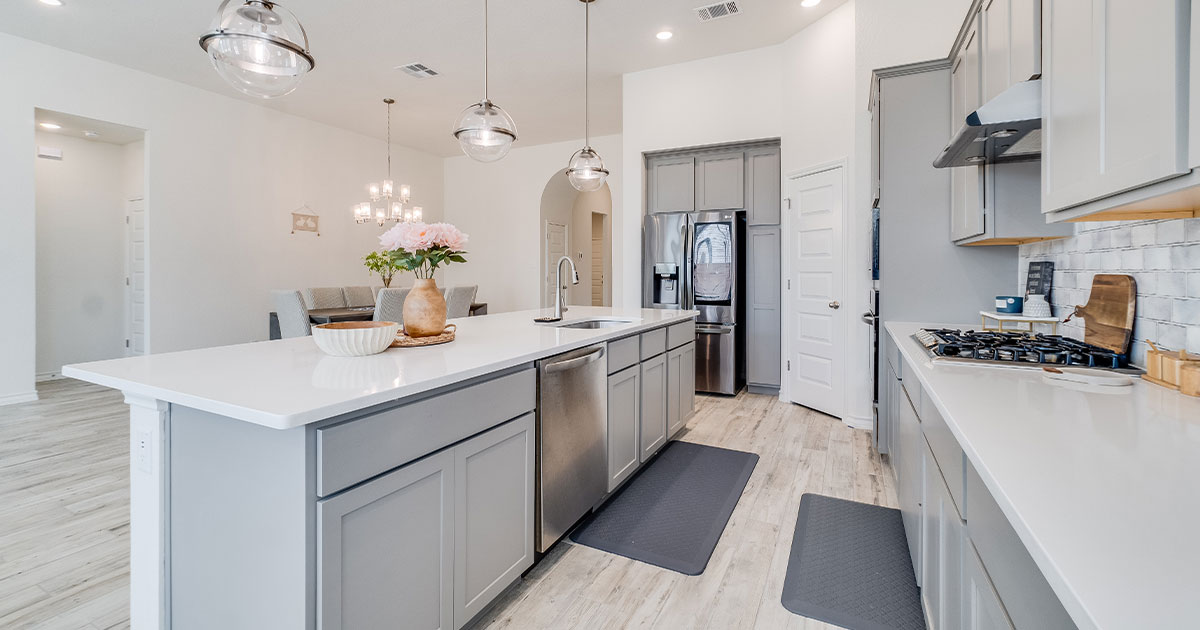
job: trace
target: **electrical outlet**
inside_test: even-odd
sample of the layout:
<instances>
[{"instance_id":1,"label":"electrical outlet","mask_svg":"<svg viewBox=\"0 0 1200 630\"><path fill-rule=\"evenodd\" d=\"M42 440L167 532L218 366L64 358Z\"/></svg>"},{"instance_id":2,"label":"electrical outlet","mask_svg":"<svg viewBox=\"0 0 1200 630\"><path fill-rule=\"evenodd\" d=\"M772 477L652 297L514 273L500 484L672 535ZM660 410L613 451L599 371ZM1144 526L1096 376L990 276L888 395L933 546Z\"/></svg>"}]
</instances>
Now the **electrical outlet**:
<instances>
[{"instance_id":1,"label":"electrical outlet","mask_svg":"<svg viewBox=\"0 0 1200 630\"><path fill-rule=\"evenodd\" d=\"M134 445L135 451L135 459L137 467L140 471L148 473L153 473L153 435L151 431L139 431L136 435L136 440Z\"/></svg>"}]
</instances>

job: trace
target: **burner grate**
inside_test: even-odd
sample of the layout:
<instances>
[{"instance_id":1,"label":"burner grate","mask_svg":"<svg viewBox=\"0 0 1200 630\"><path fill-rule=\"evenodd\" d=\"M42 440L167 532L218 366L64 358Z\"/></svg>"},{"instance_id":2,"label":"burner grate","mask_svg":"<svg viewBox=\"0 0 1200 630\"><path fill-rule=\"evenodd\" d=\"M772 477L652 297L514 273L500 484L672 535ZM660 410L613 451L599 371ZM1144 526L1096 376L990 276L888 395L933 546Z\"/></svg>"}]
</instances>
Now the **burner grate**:
<instances>
[{"instance_id":1,"label":"burner grate","mask_svg":"<svg viewBox=\"0 0 1200 630\"><path fill-rule=\"evenodd\" d=\"M1069 365L1116 369L1128 368L1128 356L1064 336L1035 333L984 331L947 329L923 329L914 336L933 354L940 357L990 362L1049 365Z\"/></svg>"}]
</instances>

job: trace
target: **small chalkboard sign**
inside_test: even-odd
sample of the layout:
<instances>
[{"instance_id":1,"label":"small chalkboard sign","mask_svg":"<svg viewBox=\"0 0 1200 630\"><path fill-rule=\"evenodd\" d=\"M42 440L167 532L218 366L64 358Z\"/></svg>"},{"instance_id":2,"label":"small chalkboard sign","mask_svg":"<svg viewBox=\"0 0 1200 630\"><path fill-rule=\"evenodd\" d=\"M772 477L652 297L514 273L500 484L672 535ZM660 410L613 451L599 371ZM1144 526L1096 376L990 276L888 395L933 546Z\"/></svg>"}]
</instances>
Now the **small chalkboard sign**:
<instances>
[{"instance_id":1,"label":"small chalkboard sign","mask_svg":"<svg viewBox=\"0 0 1200 630\"><path fill-rule=\"evenodd\" d=\"M1025 296L1040 294L1045 296L1047 302L1051 302L1051 297L1052 285L1055 263L1051 261L1034 261L1029 263Z\"/></svg>"}]
</instances>

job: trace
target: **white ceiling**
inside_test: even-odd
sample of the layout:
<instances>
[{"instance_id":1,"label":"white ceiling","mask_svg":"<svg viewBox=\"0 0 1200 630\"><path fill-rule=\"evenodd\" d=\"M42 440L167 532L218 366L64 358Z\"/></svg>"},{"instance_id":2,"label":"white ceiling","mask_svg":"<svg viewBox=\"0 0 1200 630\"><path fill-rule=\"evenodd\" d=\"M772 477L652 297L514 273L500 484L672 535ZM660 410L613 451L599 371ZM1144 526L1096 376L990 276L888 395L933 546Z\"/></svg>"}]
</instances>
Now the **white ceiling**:
<instances>
[{"instance_id":1,"label":"white ceiling","mask_svg":"<svg viewBox=\"0 0 1200 630\"><path fill-rule=\"evenodd\" d=\"M455 155L459 150L449 131L459 112L482 95L482 0L290 0L284 4L298 15L308 32L317 67L293 94L266 102L244 97L224 85L197 44L197 37L209 28L220 0L65 0L63 7L50 7L33 0L5 0L0 5L0 31L56 46L376 137L384 137L384 97L393 97L393 141L440 155ZM620 132L621 74L629 72L760 47L781 42L845 1L825 0L814 8L802 8L799 0L740 0L742 14L700 24L693 9L709 0L597 0L592 6L592 135ZM490 98L515 117L521 147L582 137L584 4L576 0L496 0L490 7ZM414 79L394 67L419 61L443 74L438 78ZM662 28L674 31L674 38L663 42L654 37Z\"/></svg>"},{"instance_id":2,"label":"white ceiling","mask_svg":"<svg viewBox=\"0 0 1200 630\"><path fill-rule=\"evenodd\" d=\"M143 130L123 125L39 108L35 110L35 129L40 132L50 133L119 145L123 145L142 140L144 136ZM49 129L41 127L41 123L48 123L59 125L59 129ZM85 135L88 131L97 135L90 137Z\"/></svg>"}]
</instances>

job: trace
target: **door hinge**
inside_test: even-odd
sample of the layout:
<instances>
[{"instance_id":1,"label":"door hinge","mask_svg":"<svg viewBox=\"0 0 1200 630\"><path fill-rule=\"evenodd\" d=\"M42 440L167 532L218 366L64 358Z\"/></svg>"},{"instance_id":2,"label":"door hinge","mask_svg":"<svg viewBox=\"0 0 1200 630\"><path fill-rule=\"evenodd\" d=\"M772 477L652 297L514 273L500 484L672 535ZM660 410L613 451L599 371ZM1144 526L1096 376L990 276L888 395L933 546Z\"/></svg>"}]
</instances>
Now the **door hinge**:
<instances>
[{"instance_id":1,"label":"door hinge","mask_svg":"<svg viewBox=\"0 0 1200 630\"><path fill-rule=\"evenodd\" d=\"M125 218L125 223L128 224L130 223L130 217L127 215Z\"/></svg>"},{"instance_id":2,"label":"door hinge","mask_svg":"<svg viewBox=\"0 0 1200 630\"><path fill-rule=\"evenodd\" d=\"M128 348L130 347L130 341L131 340L127 339L125 341L125 347Z\"/></svg>"},{"instance_id":3,"label":"door hinge","mask_svg":"<svg viewBox=\"0 0 1200 630\"><path fill-rule=\"evenodd\" d=\"M130 278L126 276L125 281L126 286L130 286Z\"/></svg>"},{"instance_id":4,"label":"door hinge","mask_svg":"<svg viewBox=\"0 0 1200 630\"><path fill-rule=\"evenodd\" d=\"M790 360L787 360L786 363L786 370L790 372Z\"/></svg>"},{"instance_id":5,"label":"door hinge","mask_svg":"<svg viewBox=\"0 0 1200 630\"><path fill-rule=\"evenodd\" d=\"M787 279L787 290L790 290L791 288L791 284L790 279Z\"/></svg>"},{"instance_id":6,"label":"door hinge","mask_svg":"<svg viewBox=\"0 0 1200 630\"><path fill-rule=\"evenodd\" d=\"M784 201L785 201L787 205L787 209L791 209L792 208L791 199L789 198L785 198Z\"/></svg>"}]
</instances>

